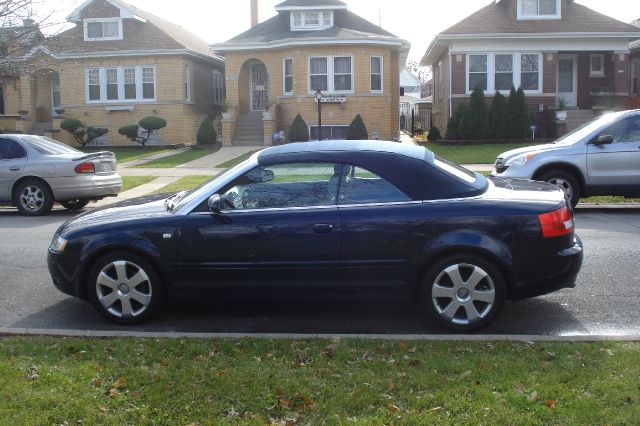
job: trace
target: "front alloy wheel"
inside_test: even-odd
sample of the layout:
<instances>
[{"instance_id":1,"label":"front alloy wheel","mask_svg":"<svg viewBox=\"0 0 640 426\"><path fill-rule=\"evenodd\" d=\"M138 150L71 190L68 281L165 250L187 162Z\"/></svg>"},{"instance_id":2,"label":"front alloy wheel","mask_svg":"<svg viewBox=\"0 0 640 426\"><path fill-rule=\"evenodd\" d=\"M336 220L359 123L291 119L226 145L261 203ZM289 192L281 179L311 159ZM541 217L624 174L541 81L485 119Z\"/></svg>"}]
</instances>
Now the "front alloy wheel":
<instances>
[{"instance_id":1,"label":"front alloy wheel","mask_svg":"<svg viewBox=\"0 0 640 426\"><path fill-rule=\"evenodd\" d=\"M127 253L115 253L99 259L91 270L88 288L91 301L99 312L110 321L122 324L135 324L145 321L159 309L163 298L162 289L159 284L158 277L152 266L143 259L136 255Z\"/></svg>"},{"instance_id":2,"label":"front alloy wheel","mask_svg":"<svg viewBox=\"0 0 640 426\"><path fill-rule=\"evenodd\" d=\"M493 265L476 256L469 255L450 257L440 262L427 273L423 286L423 303L434 319L444 327L453 331L473 331L488 325L498 313L501 308L505 298L504 285L500 274Z\"/></svg>"}]
</instances>

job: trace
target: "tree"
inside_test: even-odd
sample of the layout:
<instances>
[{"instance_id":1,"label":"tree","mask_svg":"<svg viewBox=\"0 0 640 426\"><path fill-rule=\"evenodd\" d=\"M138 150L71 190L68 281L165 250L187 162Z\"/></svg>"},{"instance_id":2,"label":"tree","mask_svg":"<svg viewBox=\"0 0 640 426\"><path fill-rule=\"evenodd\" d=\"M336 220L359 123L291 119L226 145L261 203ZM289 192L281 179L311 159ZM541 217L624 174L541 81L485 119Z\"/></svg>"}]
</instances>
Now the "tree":
<instances>
[{"instance_id":1,"label":"tree","mask_svg":"<svg viewBox=\"0 0 640 426\"><path fill-rule=\"evenodd\" d=\"M100 127L86 127L80 120L74 119L64 119L60 125L62 129L68 131L73 137L75 141L79 143L84 148L94 140L108 133L108 129Z\"/></svg>"},{"instance_id":2,"label":"tree","mask_svg":"<svg viewBox=\"0 0 640 426\"><path fill-rule=\"evenodd\" d=\"M433 142L437 141L441 139L441 135L439 130L436 126L432 126L428 134L427 139L429 142Z\"/></svg>"},{"instance_id":3,"label":"tree","mask_svg":"<svg viewBox=\"0 0 640 426\"><path fill-rule=\"evenodd\" d=\"M478 86L476 86L473 91L470 100L469 106L464 116L461 120L459 128L459 132L462 139L484 139L487 134L487 126L488 112L483 89Z\"/></svg>"},{"instance_id":4,"label":"tree","mask_svg":"<svg viewBox=\"0 0 640 426\"><path fill-rule=\"evenodd\" d=\"M429 83L432 79L432 75L430 67L424 67L420 66L418 62L414 60L409 60L407 63L407 69L420 80L420 88L421 98L425 98L431 96L432 94L433 85Z\"/></svg>"},{"instance_id":5,"label":"tree","mask_svg":"<svg viewBox=\"0 0 640 426\"><path fill-rule=\"evenodd\" d=\"M488 137L499 139L509 139L509 128L507 100L500 92L496 92L490 108L488 122Z\"/></svg>"},{"instance_id":6,"label":"tree","mask_svg":"<svg viewBox=\"0 0 640 426\"><path fill-rule=\"evenodd\" d=\"M466 103L461 103L457 108L455 112L450 119L448 123L447 128L446 139L453 140L460 140L460 124L465 118L467 112L468 106Z\"/></svg>"},{"instance_id":7,"label":"tree","mask_svg":"<svg viewBox=\"0 0 640 426\"><path fill-rule=\"evenodd\" d=\"M210 118L206 118L202 123L198 130L197 135L197 144L215 144L217 140L217 133L213 125L213 120Z\"/></svg>"},{"instance_id":8,"label":"tree","mask_svg":"<svg viewBox=\"0 0 640 426\"><path fill-rule=\"evenodd\" d=\"M291 142L305 142L309 141L309 135L308 128L306 123L300 114L297 114L289 129L288 136L288 140Z\"/></svg>"},{"instance_id":9,"label":"tree","mask_svg":"<svg viewBox=\"0 0 640 426\"><path fill-rule=\"evenodd\" d=\"M148 116L139 121L138 125L129 125L119 128L118 132L132 141L140 143L144 148L154 132L167 126L166 120L160 117L152 116ZM141 135L142 133L146 135Z\"/></svg>"},{"instance_id":10,"label":"tree","mask_svg":"<svg viewBox=\"0 0 640 426\"><path fill-rule=\"evenodd\" d=\"M530 111L526 103L526 99L524 91L522 88L516 89L512 86L508 102L508 113L507 111L509 130L509 138L514 139L526 139L529 134L529 130L531 123Z\"/></svg>"},{"instance_id":11,"label":"tree","mask_svg":"<svg viewBox=\"0 0 640 426\"><path fill-rule=\"evenodd\" d=\"M351 123L347 130L346 137L347 140L369 140L368 132L360 114L357 114L353 121Z\"/></svg>"}]
</instances>

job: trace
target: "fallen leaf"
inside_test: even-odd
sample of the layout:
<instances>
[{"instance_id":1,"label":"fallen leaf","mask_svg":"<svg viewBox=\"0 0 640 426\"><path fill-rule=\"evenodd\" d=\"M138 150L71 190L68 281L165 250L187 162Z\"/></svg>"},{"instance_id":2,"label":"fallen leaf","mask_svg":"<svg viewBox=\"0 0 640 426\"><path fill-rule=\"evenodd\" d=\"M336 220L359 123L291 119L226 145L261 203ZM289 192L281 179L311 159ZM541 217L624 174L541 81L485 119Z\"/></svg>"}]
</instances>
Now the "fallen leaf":
<instances>
[{"instance_id":1,"label":"fallen leaf","mask_svg":"<svg viewBox=\"0 0 640 426\"><path fill-rule=\"evenodd\" d=\"M224 377L226 375L226 371L224 370L219 370L217 373L218 376L220 377Z\"/></svg>"},{"instance_id":2,"label":"fallen leaf","mask_svg":"<svg viewBox=\"0 0 640 426\"><path fill-rule=\"evenodd\" d=\"M470 376L471 376L472 372L473 371L469 370L467 371L466 371L460 375L460 378L466 378Z\"/></svg>"},{"instance_id":3,"label":"fallen leaf","mask_svg":"<svg viewBox=\"0 0 640 426\"><path fill-rule=\"evenodd\" d=\"M387 388L389 392L392 392L394 388L394 384L392 379L390 377L387 381Z\"/></svg>"},{"instance_id":4,"label":"fallen leaf","mask_svg":"<svg viewBox=\"0 0 640 426\"><path fill-rule=\"evenodd\" d=\"M116 389L120 388L124 386L126 382L126 378L124 376L120 376L117 381L112 384L112 387Z\"/></svg>"},{"instance_id":5,"label":"fallen leaf","mask_svg":"<svg viewBox=\"0 0 640 426\"><path fill-rule=\"evenodd\" d=\"M536 400L538 395L537 391L534 391L527 397L528 401L532 402Z\"/></svg>"},{"instance_id":6,"label":"fallen leaf","mask_svg":"<svg viewBox=\"0 0 640 426\"><path fill-rule=\"evenodd\" d=\"M427 411L431 412L438 412L442 410L442 407L438 406L438 407L431 408L431 409Z\"/></svg>"},{"instance_id":7,"label":"fallen leaf","mask_svg":"<svg viewBox=\"0 0 640 426\"><path fill-rule=\"evenodd\" d=\"M390 404L386 407L392 412L399 412L400 410L400 408L395 405L391 404Z\"/></svg>"},{"instance_id":8,"label":"fallen leaf","mask_svg":"<svg viewBox=\"0 0 640 426\"><path fill-rule=\"evenodd\" d=\"M113 388L109 390L109 395L108 393L109 398L115 398L119 395L118 391L114 388Z\"/></svg>"},{"instance_id":9,"label":"fallen leaf","mask_svg":"<svg viewBox=\"0 0 640 426\"><path fill-rule=\"evenodd\" d=\"M551 399L547 399L546 402L547 407L551 409L554 409L556 407L556 403L555 401Z\"/></svg>"},{"instance_id":10,"label":"fallen leaf","mask_svg":"<svg viewBox=\"0 0 640 426\"><path fill-rule=\"evenodd\" d=\"M399 347L402 351L403 350L407 347L407 343L403 341L400 341L399 343Z\"/></svg>"}]
</instances>

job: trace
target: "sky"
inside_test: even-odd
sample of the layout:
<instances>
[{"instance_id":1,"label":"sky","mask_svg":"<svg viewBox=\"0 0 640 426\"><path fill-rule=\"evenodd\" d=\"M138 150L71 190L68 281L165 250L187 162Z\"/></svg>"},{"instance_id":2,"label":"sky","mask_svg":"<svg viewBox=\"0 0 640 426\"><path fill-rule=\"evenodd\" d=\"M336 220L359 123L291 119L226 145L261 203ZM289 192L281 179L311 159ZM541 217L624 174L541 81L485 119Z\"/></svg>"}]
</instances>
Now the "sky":
<instances>
[{"instance_id":1,"label":"sky","mask_svg":"<svg viewBox=\"0 0 640 426\"><path fill-rule=\"evenodd\" d=\"M410 42L412 46L408 59L420 61L434 36L492 1L485 0L344 0L351 11L372 22L381 24L383 28ZM124 0L131 4L184 27L210 44L221 43L249 29L250 25L250 0ZM42 26L45 33L55 33L61 29L67 15L85 0L40 0L34 13L41 19L47 17L46 24ZM640 19L640 0L576 0L579 3L624 22ZM274 6L284 0L259 0L259 18L261 22L276 14Z\"/></svg>"}]
</instances>

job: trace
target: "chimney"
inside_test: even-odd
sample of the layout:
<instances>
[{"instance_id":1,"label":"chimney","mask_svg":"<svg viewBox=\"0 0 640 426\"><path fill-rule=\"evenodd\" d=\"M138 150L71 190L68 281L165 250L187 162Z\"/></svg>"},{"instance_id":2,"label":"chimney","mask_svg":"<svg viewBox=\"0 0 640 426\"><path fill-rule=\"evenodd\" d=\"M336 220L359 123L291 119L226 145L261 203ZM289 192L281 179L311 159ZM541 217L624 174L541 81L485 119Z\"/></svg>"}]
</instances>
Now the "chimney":
<instances>
[{"instance_id":1,"label":"chimney","mask_svg":"<svg viewBox=\"0 0 640 426\"><path fill-rule=\"evenodd\" d=\"M250 0L251 4L251 26L252 28L258 25L258 0Z\"/></svg>"}]
</instances>

